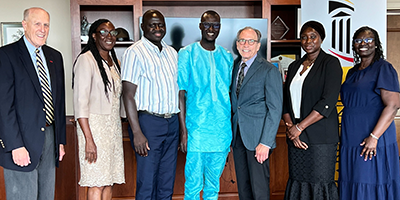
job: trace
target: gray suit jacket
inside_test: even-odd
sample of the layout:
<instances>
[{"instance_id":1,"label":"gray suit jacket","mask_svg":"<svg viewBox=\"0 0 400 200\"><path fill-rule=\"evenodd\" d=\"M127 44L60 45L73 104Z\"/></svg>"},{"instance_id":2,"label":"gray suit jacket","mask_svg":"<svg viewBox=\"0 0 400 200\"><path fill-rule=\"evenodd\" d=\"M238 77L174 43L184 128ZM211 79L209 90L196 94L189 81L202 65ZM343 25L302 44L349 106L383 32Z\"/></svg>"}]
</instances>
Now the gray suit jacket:
<instances>
[{"instance_id":1,"label":"gray suit jacket","mask_svg":"<svg viewBox=\"0 0 400 200\"><path fill-rule=\"evenodd\" d=\"M250 151L254 151L257 145L261 143L268 146L272 149L276 147L275 139L279 125L282 113L282 103L283 99L282 94L282 78L278 69L260 56L258 55L248 70L244 79L238 98L236 95L236 79L239 69L240 60L235 63L234 67L231 88L232 114L233 144L235 144L238 126L240 129L240 134L245 147Z\"/></svg>"}]
</instances>

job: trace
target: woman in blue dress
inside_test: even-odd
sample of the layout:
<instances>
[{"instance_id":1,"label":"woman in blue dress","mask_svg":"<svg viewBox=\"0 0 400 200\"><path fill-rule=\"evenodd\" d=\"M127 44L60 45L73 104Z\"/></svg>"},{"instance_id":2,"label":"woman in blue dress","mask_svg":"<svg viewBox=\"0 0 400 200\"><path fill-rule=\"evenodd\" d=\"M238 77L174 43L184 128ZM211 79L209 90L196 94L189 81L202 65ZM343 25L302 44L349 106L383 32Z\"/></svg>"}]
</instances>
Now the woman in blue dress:
<instances>
[{"instance_id":1,"label":"woman in blue dress","mask_svg":"<svg viewBox=\"0 0 400 200\"><path fill-rule=\"evenodd\" d=\"M396 128L393 120L400 105L399 85L397 73L391 64L384 59L382 48L378 33L373 29L369 27L361 27L355 33L353 37L354 67L350 69L344 82L341 89L341 97L344 107L342 119L342 132L340 150L339 184L340 198L343 200L355 200L359 199L366 200L371 199L400 200L400 180L399 157L398 149L396 139Z\"/></svg>"}]
</instances>

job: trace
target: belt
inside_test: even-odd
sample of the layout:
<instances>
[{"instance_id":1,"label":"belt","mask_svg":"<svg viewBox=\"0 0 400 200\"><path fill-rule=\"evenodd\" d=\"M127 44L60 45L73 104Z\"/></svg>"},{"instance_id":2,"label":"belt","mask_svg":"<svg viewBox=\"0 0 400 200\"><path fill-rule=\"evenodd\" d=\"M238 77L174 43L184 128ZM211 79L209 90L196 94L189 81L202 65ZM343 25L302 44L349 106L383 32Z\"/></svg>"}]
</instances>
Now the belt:
<instances>
[{"instance_id":1,"label":"belt","mask_svg":"<svg viewBox=\"0 0 400 200\"><path fill-rule=\"evenodd\" d=\"M172 113L160 114L144 110L141 110L137 112L142 113L155 116L158 117L165 118L167 119L172 117L176 115L176 113Z\"/></svg>"}]
</instances>

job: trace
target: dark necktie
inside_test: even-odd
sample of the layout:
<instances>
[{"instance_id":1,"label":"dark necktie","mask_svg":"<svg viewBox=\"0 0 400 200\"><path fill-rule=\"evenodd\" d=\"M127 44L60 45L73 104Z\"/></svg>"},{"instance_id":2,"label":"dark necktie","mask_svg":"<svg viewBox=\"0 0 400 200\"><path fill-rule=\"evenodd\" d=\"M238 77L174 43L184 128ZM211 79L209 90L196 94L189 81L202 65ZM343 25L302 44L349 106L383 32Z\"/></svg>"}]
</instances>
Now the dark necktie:
<instances>
[{"instance_id":1,"label":"dark necktie","mask_svg":"<svg viewBox=\"0 0 400 200\"><path fill-rule=\"evenodd\" d=\"M39 55L40 50L38 49L36 49L36 63L39 73L41 85L42 92L45 104L46 116L46 123L50 125L51 124L52 124L54 117L54 111L52 95L49 84L47 74L42 61L40 54Z\"/></svg>"},{"instance_id":2,"label":"dark necktie","mask_svg":"<svg viewBox=\"0 0 400 200\"><path fill-rule=\"evenodd\" d=\"M237 97L239 93L243 82L244 76L244 68L247 66L246 63L243 62L240 67L240 71L238 77L237 86L236 93Z\"/></svg>"}]
</instances>

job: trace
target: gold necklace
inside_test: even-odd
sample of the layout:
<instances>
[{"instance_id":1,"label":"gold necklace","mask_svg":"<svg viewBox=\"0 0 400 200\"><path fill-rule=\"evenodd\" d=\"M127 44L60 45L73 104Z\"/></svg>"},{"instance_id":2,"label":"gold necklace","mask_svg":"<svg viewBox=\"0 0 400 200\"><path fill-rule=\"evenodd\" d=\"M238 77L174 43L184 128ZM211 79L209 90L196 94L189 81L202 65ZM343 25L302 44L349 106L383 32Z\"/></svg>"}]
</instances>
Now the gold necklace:
<instances>
[{"instance_id":1,"label":"gold necklace","mask_svg":"<svg viewBox=\"0 0 400 200\"><path fill-rule=\"evenodd\" d=\"M316 58L314 58L314 59L310 61L308 60L309 64L310 65L306 66L306 70L307 69L315 62Z\"/></svg>"}]
</instances>

